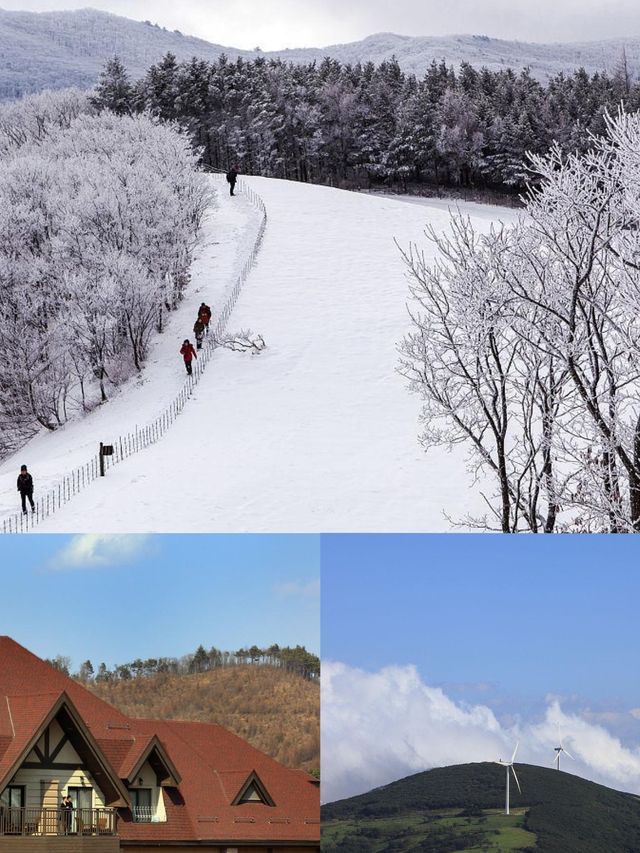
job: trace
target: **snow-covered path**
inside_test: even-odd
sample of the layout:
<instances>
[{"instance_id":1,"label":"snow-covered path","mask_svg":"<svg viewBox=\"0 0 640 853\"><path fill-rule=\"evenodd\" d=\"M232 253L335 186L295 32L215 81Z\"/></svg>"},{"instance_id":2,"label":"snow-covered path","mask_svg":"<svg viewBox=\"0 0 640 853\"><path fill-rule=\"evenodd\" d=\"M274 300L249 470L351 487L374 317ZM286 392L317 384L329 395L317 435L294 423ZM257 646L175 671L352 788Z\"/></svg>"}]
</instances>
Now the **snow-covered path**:
<instances>
[{"instance_id":1,"label":"snow-covered path","mask_svg":"<svg viewBox=\"0 0 640 853\"><path fill-rule=\"evenodd\" d=\"M27 463L34 476L37 496L58 485L63 476L95 455L99 441L109 443L119 435L153 420L171 401L183 385L185 374L178 351L183 339L188 336L193 339L192 329L198 307L203 300L208 302L214 309L222 303L227 292L233 285L251 247L259 226L259 213L243 198L235 206L227 205L223 179L211 176L216 188L216 203L203 224L203 238L192 267L192 278L183 301L177 310L167 317L165 331L152 342L149 357L141 376L130 381L117 391L106 405L99 407L80 421L73 421L54 433L43 432L0 466L0 521L15 513L19 504L16 488L16 479L21 462ZM66 520L61 517L57 522L64 526ZM84 492L77 500L83 501Z\"/></svg>"},{"instance_id":2,"label":"snow-covered path","mask_svg":"<svg viewBox=\"0 0 640 853\"><path fill-rule=\"evenodd\" d=\"M405 307L407 284L393 237L403 243L420 239L426 222L445 229L449 216L440 206L416 205L315 186L257 178L247 180L266 202L269 220L262 251L229 323L230 330L249 327L263 335L269 349L255 357L219 350L183 414L159 443L123 463L36 529L44 531L432 531L449 529L444 512L457 516L482 508L480 497L470 488L462 454L442 451L425 455L417 442L419 405L396 372L397 344L409 326ZM513 219L514 211L471 204L467 209L481 228L497 218ZM143 391L129 402L141 411L147 402ZM220 197L221 218L226 221L231 199ZM46 457L43 446L30 462L37 468ZM210 261L218 272L220 253ZM178 363L167 367L169 374L182 368ZM88 422L75 428L90 431Z\"/></svg>"}]
</instances>

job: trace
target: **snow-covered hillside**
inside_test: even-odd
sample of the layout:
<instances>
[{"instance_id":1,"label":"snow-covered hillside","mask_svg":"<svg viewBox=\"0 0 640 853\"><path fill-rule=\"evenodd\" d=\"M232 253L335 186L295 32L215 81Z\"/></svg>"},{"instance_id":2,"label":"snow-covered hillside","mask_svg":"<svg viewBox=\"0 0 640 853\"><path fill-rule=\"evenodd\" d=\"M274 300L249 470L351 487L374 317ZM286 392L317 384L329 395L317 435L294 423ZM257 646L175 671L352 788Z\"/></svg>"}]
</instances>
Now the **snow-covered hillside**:
<instances>
[{"instance_id":1,"label":"snow-covered hillside","mask_svg":"<svg viewBox=\"0 0 640 853\"><path fill-rule=\"evenodd\" d=\"M408 286L393 237L404 243L420 239L426 222L446 229L449 215L441 203L407 204L397 200L284 181L254 178L247 181L266 201L269 219L261 253L228 325L230 330L249 327L264 336L268 349L256 357L218 350L183 413L160 442L110 470L107 477L90 485L37 531L217 531L448 530L445 512L457 517L481 507L481 499L471 487L462 453L439 451L425 455L417 443L419 400L410 396L397 371L397 344L409 327L405 304ZM174 393L184 374L175 346L188 331L195 306L206 297L214 308L255 232L256 216L244 199L221 195L209 232L208 247L196 264L192 294L155 347L142 381L80 423L70 424L56 434L39 437L0 469L0 500L5 513L16 507L15 467L27 462L40 490L112 437L154 417ZM515 211L469 204L465 209L482 229L496 219L513 220Z\"/></svg>"},{"instance_id":2,"label":"snow-covered hillside","mask_svg":"<svg viewBox=\"0 0 640 853\"><path fill-rule=\"evenodd\" d=\"M581 66L591 73L598 71L614 71L621 58L623 46L626 50L630 72L635 77L640 70L640 39L632 37L580 43L541 44L497 39L484 35L406 36L389 33L379 33L358 42L315 49L281 51L277 54L285 59L296 62L320 61L326 55L346 63L372 61L376 64L395 56L402 69L421 77L433 60L439 61L443 59L450 65L458 66L463 61L479 68L484 66L494 71L510 68L518 71L528 66L532 75L542 81L560 72L571 73Z\"/></svg>"},{"instance_id":3,"label":"snow-covered hillside","mask_svg":"<svg viewBox=\"0 0 640 853\"><path fill-rule=\"evenodd\" d=\"M116 55L121 58L133 79L143 76L150 65L158 61L169 51L181 61L195 56L212 61L225 51L236 56L238 51L228 51L221 46L147 23L92 9L72 11L46 12L0 11L0 98L6 99L49 88L63 88L71 86L90 88L94 85L106 61Z\"/></svg>"},{"instance_id":4,"label":"snow-covered hillside","mask_svg":"<svg viewBox=\"0 0 640 853\"><path fill-rule=\"evenodd\" d=\"M142 76L148 67L170 51L181 61L195 56L211 61L224 52L233 59L239 56L256 57L257 53L210 43L200 38L165 29L149 22L140 22L93 9L40 13L0 10L0 98L8 98L43 89L71 86L92 87L105 62L118 54L134 79ZM631 37L586 43L558 44L540 44L494 39L487 36L465 35L412 37L383 32L353 43L325 47L264 52L265 57L279 56L294 62L320 61L326 56L350 63L372 61L378 63L395 55L403 69L422 76L432 60L445 60L454 66L464 61L476 66L486 66L494 70L529 67L534 75L543 80L560 71L570 72L583 65L590 72L615 69L624 45L631 72L635 75L639 71L640 39Z\"/></svg>"}]
</instances>

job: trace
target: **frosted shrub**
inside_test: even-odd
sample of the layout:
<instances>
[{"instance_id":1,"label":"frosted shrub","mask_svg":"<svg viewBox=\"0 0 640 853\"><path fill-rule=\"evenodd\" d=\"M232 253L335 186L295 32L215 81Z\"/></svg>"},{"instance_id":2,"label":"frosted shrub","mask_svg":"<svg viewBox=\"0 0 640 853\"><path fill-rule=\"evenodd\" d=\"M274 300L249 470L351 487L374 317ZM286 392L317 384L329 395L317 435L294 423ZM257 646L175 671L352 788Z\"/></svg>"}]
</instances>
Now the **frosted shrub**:
<instances>
[{"instance_id":1,"label":"frosted shrub","mask_svg":"<svg viewBox=\"0 0 640 853\"><path fill-rule=\"evenodd\" d=\"M4 438L3 453L39 427L55 429L79 406L91 408L97 391L102 401L119 381L143 365L153 331L162 329L163 313L176 307L188 280L192 253L209 197L203 178L196 170L197 154L180 130L146 116L117 116L106 111L96 116L86 97L74 92L46 93L0 109L0 419Z\"/></svg>"}]
</instances>

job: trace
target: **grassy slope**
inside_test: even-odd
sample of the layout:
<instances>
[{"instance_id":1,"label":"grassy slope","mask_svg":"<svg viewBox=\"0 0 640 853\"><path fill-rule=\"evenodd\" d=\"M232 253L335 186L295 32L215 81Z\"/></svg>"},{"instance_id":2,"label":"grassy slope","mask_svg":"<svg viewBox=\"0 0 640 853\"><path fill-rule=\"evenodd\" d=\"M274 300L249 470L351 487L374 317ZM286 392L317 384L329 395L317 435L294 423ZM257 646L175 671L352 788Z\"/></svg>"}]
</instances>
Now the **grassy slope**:
<instances>
[{"instance_id":1,"label":"grassy slope","mask_svg":"<svg viewBox=\"0 0 640 853\"><path fill-rule=\"evenodd\" d=\"M524 809L508 817L494 811L488 811L476 816L461 816L458 810L410 812L398 818L365 819L323 822L322 831L322 850L326 853L333 851L348 851L352 853L405 853L420 851L424 853L446 853L450 851L518 851L535 849L536 836L525 829Z\"/></svg>"},{"instance_id":2,"label":"grassy slope","mask_svg":"<svg viewBox=\"0 0 640 853\"><path fill-rule=\"evenodd\" d=\"M535 849L544 853L640 853L640 802L636 797L609 789L564 772L527 765L516 765L523 792L521 797L512 785L512 807L527 811L523 818L512 817L511 827L518 828L517 820L531 835L520 836L521 846L515 846L483 847L491 838L490 834L480 841L475 837L476 825L459 820L456 829L460 846L454 846L450 838L442 839L440 846L386 847L387 851L409 849L446 853L450 850L521 849L534 837L538 838ZM362 827L362 822L419 814L424 818L438 817L430 831L434 840L447 824L442 814L447 808L454 814L466 809L475 812L498 809L504 799L504 771L494 764L473 764L438 769L415 775L363 795L323 806L323 821L328 821L326 851L331 849L331 833L339 832L334 821ZM374 851L371 847L361 846L355 833L336 848L345 851ZM492 828L483 823L483 832Z\"/></svg>"},{"instance_id":3,"label":"grassy slope","mask_svg":"<svg viewBox=\"0 0 640 853\"><path fill-rule=\"evenodd\" d=\"M319 746L319 684L273 667L238 666L216 669L206 673L190 675L161 675L111 683L105 682L86 685L96 694L129 716L162 719L178 719L218 723L239 735L255 746L288 766L308 770L320 767Z\"/></svg>"}]
</instances>

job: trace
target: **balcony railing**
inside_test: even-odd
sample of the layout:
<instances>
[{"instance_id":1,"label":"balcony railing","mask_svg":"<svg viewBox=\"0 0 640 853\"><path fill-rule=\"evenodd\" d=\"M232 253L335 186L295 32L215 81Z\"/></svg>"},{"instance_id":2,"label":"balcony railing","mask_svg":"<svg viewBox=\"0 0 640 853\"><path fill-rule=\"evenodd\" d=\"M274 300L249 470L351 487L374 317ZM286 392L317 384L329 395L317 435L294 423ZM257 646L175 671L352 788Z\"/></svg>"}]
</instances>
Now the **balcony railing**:
<instances>
[{"instance_id":1,"label":"balcony railing","mask_svg":"<svg viewBox=\"0 0 640 853\"><path fill-rule=\"evenodd\" d=\"M151 806L143 806L139 805L132 807L132 814L134 822L145 822L143 823L153 822L155 814Z\"/></svg>"},{"instance_id":2,"label":"balcony railing","mask_svg":"<svg viewBox=\"0 0 640 853\"><path fill-rule=\"evenodd\" d=\"M12 835L27 836L63 836L67 835L90 836L112 836L116 834L116 810L107 808L91 809L82 808L71 810L56 808L30 807L7 807L0 805L0 836Z\"/></svg>"}]
</instances>

